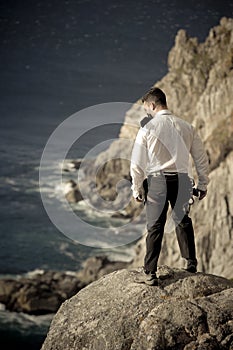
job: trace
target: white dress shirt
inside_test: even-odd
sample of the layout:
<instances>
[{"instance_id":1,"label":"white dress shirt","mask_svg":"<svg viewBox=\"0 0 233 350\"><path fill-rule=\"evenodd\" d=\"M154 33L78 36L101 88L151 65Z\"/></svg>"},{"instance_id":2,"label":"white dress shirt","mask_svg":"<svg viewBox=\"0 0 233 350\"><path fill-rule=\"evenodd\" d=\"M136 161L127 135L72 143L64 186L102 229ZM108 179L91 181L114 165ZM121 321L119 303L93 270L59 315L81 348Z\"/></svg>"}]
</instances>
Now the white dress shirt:
<instances>
[{"instance_id":1,"label":"white dress shirt","mask_svg":"<svg viewBox=\"0 0 233 350\"><path fill-rule=\"evenodd\" d=\"M194 127L189 123L175 116L169 110L165 109L158 112L147 124L140 128L137 134L133 148L131 157L130 174L132 178L132 184L131 188L133 192L134 199L143 192L142 182L149 175L160 171L167 172L189 173L190 161L190 154L192 156L198 177L198 182L197 189L205 191L209 180L208 176L209 170L208 158L201 140Z\"/></svg>"}]
</instances>

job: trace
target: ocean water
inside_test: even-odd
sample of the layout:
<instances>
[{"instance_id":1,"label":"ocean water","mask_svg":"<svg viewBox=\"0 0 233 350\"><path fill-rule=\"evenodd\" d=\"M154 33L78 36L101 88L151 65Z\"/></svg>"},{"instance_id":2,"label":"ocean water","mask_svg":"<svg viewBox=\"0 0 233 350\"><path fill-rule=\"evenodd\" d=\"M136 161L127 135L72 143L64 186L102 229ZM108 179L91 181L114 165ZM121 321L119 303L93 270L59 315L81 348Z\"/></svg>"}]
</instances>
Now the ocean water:
<instances>
[{"instance_id":1,"label":"ocean water","mask_svg":"<svg viewBox=\"0 0 233 350\"><path fill-rule=\"evenodd\" d=\"M51 164L51 177L41 190L39 186L39 168L41 156L48 139L55 129L67 118L78 111L95 105L112 102L133 103L153 84L167 73L167 55L174 43L176 33L181 28L186 30L190 36L196 36L201 42L205 39L211 27L217 25L222 16L233 17L233 5L231 1L213 0L202 1L186 0L175 1L161 0L114 1L68 0L58 3L53 1L17 2L2 0L0 6L1 61L0 104L0 155L1 159L0 174L0 277L21 275L37 269L78 270L84 260L93 255L106 253L114 259L128 260L132 254L132 245L104 250L80 244L64 236L50 220L41 201L40 190L47 191L56 197L55 175L59 164ZM0 317L1 348L39 349L47 332L52 315L42 316L32 316L7 312L2 305ZM78 148L71 149L68 155L70 159L83 157L93 146L102 141L117 137L124 116L122 112L118 118L110 121L119 124L98 133L93 133L84 138ZM92 126L85 120L80 120L79 126L81 130ZM108 217L100 219L110 226Z\"/></svg>"}]
</instances>

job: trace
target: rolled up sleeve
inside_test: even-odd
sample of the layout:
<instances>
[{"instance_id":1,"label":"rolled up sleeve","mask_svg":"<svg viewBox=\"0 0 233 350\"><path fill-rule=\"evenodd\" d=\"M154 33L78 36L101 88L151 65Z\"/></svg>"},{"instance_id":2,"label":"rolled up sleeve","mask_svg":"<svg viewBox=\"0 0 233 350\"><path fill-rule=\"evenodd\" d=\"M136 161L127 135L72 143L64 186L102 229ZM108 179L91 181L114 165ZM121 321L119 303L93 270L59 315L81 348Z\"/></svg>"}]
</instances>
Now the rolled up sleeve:
<instances>
[{"instance_id":1,"label":"rolled up sleeve","mask_svg":"<svg viewBox=\"0 0 233 350\"><path fill-rule=\"evenodd\" d=\"M207 154L204 148L204 146L200 138L195 129L194 130L193 140L190 152L194 161L194 162L198 177L198 184L197 186L199 190L206 191L208 183L209 183L209 164Z\"/></svg>"},{"instance_id":2,"label":"rolled up sleeve","mask_svg":"<svg viewBox=\"0 0 233 350\"><path fill-rule=\"evenodd\" d=\"M142 128L140 128L136 137L131 156L130 173L132 180L132 184L131 189L133 193L134 198L138 197L139 194L143 193L143 181L146 177L146 171L148 159L147 143L146 134L146 130Z\"/></svg>"}]
</instances>

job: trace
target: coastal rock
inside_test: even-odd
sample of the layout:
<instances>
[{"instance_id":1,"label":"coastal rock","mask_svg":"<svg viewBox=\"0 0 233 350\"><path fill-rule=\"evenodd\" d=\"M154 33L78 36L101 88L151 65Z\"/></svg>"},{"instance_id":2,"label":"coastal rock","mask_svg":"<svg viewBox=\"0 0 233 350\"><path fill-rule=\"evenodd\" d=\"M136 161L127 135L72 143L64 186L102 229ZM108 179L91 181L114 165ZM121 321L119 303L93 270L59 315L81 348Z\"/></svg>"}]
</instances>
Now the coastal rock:
<instances>
[{"instance_id":1,"label":"coastal rock","mask_svg":"<svg viewBox=\"0 0 233 350\"><path fill-rule=\"evenodd\" d=\"M41 350L68 350L73 349L84 350L122 350L179 349L193 350L204 349L231 349L233 345L233 283L221 277L201 273L193 274L177 269L171 269L166 266L160 266L158 272L161 279L157 288L136 282L138 275L142 272L141 268L128 270L124 269L106 275L84 288L71 298L63 303L54 317L47 336Z\"/></svg>"},{"instance_id":2,"label":"coastal rock","mask_svg":"<svg viewBox=\"0 0 233 350\"><path fill-rule=\"evenodd\" d=\"M65 197L69 203L76 203L82 200L83 200L83 198L78 188L75 188L73 189L67 193L66 193Z\"/></svg>"},{"instance_id":3,"label":"coastal rock","mask_svg":"<svg viewBox=\"0 0 233 350\"><path fill-rule=\"evenodd\" d=\"M82 194L81 193L76 182L73 180L68 180L64 185L63 192L64 190L65 198L66 198L68 202L73 203L79 202L79 201L83 200Z\"/></svg>"},{"instance_id":4,"label":"coastal rock","mask_svg":"<svg viewBox=\"0 0 233 350\"><path fill-rule=\"evenodd\" d=\"M73 159L71 160L66 160L66 161L63 165L62 170L66 172L70 172L77 171L80 167L82 163L82 159Z\"/></svg>"},{"instance_id":5,"label":"coastal rock","mask_svg":"<svg viewBox=\"0 0 233 350\"><path fill-rule=\"evenodd\" d=\"M0 302L4 304L6 308L11 311L21 312L38 315L41 314L53 313L57 311L62 302L79 291L81 287L80 283L77 277L68 273L53 271L48 271L36 274L32 277L22 277L19 279L0 279Z\"/></svg>"},{"instance_id":6,"label":"coastal rock","mask_svg":"<svg viewBox=\"0 0 233 350\"><path fill-rule=\"evenodd\" d=\"M101 277L111 272L128 267L130 263L128 262L114 261L110 261L108 257L103 255L104 256L97 256L91 257L86 260L83 265L83 269L78 272L77 275L78 280L79 279L80 283L83 287L86 286L92 282L97 280Z\"/></svg>"},{"instance_id":7,"label":"coastal rock","mask_svg":"<svg viewBox=\"0 0 233 350\"><path fill-rule=\"evenodd\" d=\"M79 272L74 272L46 271L35 273L31 276L26 275L16 279L0 279L0 303L4 304L7 310L37 315L43 314L54 313L58 310L62 302L74 295L80 290L92 282L98 279L104 275L119 269L125 268L129 266L129 262L112 261L106 256L96 256L88 258L84 263L83 267Z\"/></svg>"}]
</instances>

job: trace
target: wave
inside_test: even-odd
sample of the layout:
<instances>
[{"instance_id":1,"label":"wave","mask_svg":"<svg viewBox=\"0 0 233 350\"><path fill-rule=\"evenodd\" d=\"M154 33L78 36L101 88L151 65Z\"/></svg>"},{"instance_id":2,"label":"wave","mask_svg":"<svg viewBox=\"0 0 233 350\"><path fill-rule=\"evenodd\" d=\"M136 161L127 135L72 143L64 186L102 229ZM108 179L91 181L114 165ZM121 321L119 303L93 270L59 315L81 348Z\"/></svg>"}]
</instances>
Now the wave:
<instances>
[{"instance_id":1,"label":"wave","mask_svg":"<svg viewBox=\"0 0 233 350\"><path fill-rule=\"evenodd\" d=\"M0 309L0 329L1 345L1 349L10 349L14 350L19 349L29 350L33 349L38 350L40 349L47 334L52 320L54 316L54 314L41 315L37 316L22 313L10 312L9 311Z\"/></svg>"},{"instance_id":2,"label":"wave","mask_svg":"<svg viewBox=\"0 0 233 350\"><path fill-rule=\"evenodd\" d=\"M20 312L19 313L1 309L0 312L0 319L1 329L6 325L9 327L13 327L13 329L16 325L20 328L17 329L23 332L27 332L29 328L31 328L35 326L37 327L39 326L44 328L45 327L47 328L50 324L53 317L54 317L54 313L43 315L31 315Z\"/></svg>"}]
</instances>

